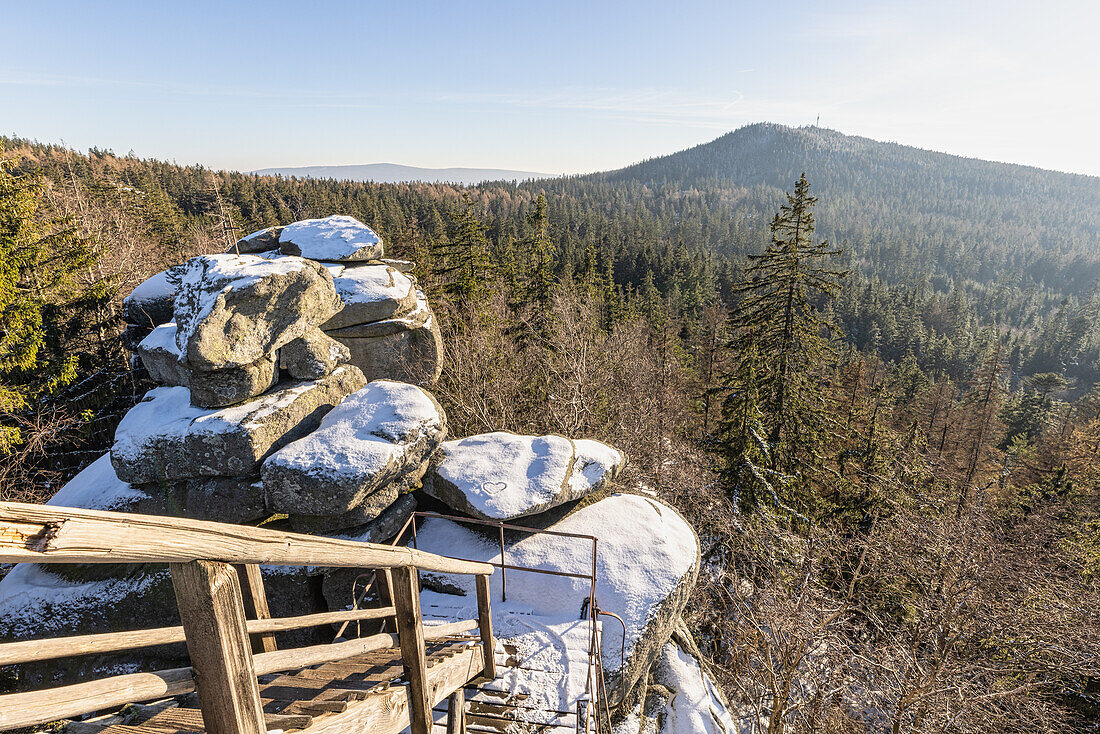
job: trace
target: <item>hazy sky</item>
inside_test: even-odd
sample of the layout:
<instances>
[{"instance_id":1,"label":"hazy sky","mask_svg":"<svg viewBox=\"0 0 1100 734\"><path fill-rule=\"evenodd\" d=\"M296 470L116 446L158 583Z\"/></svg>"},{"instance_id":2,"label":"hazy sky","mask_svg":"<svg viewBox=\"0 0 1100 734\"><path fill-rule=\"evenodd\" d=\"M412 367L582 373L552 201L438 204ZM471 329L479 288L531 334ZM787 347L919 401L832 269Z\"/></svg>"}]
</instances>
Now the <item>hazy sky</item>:
<instances>
[{"instance_id":1,"label":"hazy sky","mask_svg":"<svg viewBox=\"0 0 1100 734\"><path fill-rule=\"evenodd\" d=\"M583 172L617 167L696 144L751 122L814 123L852 133L966 155L1100 175L1100 57L1096 48L1100 0L1026 2L977 0L676 2L508 1L221 2L0 0L0 131L46 141L243 170L272 166L389 162L430 167L469 166L552 172Z\"/></svg>"}]
</instances>

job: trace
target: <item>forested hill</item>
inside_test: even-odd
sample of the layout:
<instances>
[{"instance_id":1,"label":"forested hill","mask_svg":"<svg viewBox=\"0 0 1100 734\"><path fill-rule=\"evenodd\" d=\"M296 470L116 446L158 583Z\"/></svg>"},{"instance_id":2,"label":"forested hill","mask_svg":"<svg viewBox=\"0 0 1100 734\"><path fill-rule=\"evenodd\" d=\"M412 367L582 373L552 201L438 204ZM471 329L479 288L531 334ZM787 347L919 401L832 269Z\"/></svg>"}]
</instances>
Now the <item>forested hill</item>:
<instances>
[{"instance_id":1,"label":"forested hill","mask_svg":"<svg viewBox=\"0 0 1100 734\"><path fill-rule=\"evenodd\" d=\"M947 278L971 278L982 283L1002 279L1081 295L1100 275L1100 209L1089 204L1100 199L1100 178L967 158L849 135L817 127L796 128L764 123L747 126L703 145L590 178L620 184L643 184L660 190L742 192L744 198L734 211L750 219L770 217L783 193L805 171L818 198L818 233L846 247L863 260L890 253L904 271L894 273L893 281L924 272ZM880 258L874 268L889 277L891 267Z\"/></svg>"}]
</instances>

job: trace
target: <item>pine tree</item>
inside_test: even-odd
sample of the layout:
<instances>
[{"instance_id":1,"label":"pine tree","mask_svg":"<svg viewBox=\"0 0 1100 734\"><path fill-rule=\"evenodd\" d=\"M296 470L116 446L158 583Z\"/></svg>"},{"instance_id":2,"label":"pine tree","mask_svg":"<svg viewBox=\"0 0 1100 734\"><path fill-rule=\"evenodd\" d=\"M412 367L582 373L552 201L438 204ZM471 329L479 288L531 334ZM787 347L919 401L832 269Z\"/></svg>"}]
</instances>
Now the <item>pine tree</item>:
<instances>
[{"instance_id":1,"label":"pine tree","mask_svg":"<svg viewBox=\"0 0 1100 734\"><path fill-rule=\"evenodd\" d=\"M839 293L839 281L847 273L827 267L826 261L841 255L841 251L813 241L815 197L811 197L804 173L771 223L771 242L762 254L751 255L741 281L733 288L742 298L730 318L734 334L728 345L733 354L733 365L722 381L728 395L724 403L720 442L727 485L747 476L737 463L752 462L753 481L774 488L764 471L780 477L808 476L824 462L823 447L830 432L826 401L826 384L819 370L833 356L829 336L838 329L830 316L818 307ZM747 416L749 395L760 411L759 423L750 423L747 417L734 419L738 413ZM783 504L788 511L794 498L782 498L777 491L772 503ZM759 492L741 493L760 501Z\"/></svg>"},{"instance_id":2,"label":"pine tree","mask_svg":"<svg viewBox=\"0 0 1100 734\"><path fill-rule=\"evenodd\" d=\"M528 300L534 303L541 313L550 313L551 299L555 281L554 264L556 251L550 235L547 203L544 195L540 193L535 202L534 207L527 217L527 222L531 230L531 235L524 243L526 252L522 253L527 259L526 288Z\"/></svg>"},{"instance_id":3,"label":"pine tree","mask_svg":"<svg viewBox=\"0 0 1100 734\"><path fill-rule=\"evenodd\" d=\"M433 272L439 279L445 293L468 305L487 293L491 264L488 240L486 236L487 227L479 220L476 211L477 206L468 193L463 193L463 207L456 213L444 239L435 243L435 250L432 254L435 268Z\"/></svg>"},{"instance_id":4,"label":"pine tree","mask_svg":"<svg viewBox=\"0 0 1100 734\"><path fill-rule=\"evenodd\" d=\"M25 411L36 398L53 393L76 378L79 355L65 350L65 336L81 316L73 311L102 295L82 289L73 277L95 261L89 241L80 237L67 219L44 220L38 210L43 181L41 175L17 173L12 161L3 158L0 148L0 456L21 442L21 431L14 414Z\"/></svg>"}]
</instances>

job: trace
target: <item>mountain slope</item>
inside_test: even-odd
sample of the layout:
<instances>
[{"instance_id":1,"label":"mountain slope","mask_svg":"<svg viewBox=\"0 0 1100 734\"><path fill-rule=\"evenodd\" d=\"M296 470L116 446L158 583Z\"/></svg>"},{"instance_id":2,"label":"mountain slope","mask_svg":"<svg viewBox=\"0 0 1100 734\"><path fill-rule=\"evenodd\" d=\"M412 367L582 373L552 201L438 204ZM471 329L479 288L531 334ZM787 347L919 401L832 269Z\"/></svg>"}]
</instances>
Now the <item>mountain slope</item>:
<instances>
[{"instance_id":1,"label":"mountain slope","mask_svg":"<svg viewBox=\"0 0 1100 734\"><path fill-rule=\"evenodd\" d=\"M771 124L750 125L694 148L595 176L609 183L640 184L667 191L742 189L743 203L734 208L736 217L768 217L803 170L820 200L818 211L819 232L865 258L874 252L867 243L888 240L905 242L918 263L939 259L939 271L950 271L952 262L963 264L979 254L987 272L972 274L982 280L994 280L1003 275L1025 275L1024 279L1053 285L1048 279L1070 277L1077 291L1100 276L1100 209L1093 204L1100 199L1100 178L966 158L853 136L822 128L793 128Z\"/></svg>"},{"instance_id":2,"label":"mountain slope","mask_svg":"<svg viewBox=\"0 0 1100 734\"><path fill-rule=\"evenodd\" d=\"M385 183L425 182L430 183L454 183L470 185L488 181L521 181L531 179L547 178L552 174L501 169L455 168L432 169L385 163L375 164L268 168L252 172L261 175L279 175L290 177Z\"/></svg>"}]
</instances>

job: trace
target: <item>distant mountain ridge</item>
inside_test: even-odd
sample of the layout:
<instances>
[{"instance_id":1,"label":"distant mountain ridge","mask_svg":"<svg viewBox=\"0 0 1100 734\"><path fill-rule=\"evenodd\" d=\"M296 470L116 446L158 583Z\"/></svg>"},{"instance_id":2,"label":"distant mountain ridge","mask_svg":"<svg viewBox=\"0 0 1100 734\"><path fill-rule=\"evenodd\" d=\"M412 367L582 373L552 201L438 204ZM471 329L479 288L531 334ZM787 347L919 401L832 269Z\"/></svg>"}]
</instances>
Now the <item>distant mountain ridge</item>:
<instances>
[{"instance_id":1,"label":"distant mountain ridge","mask_svg":"<svg viewBox=\"0 0 1100 734\"><path fill-rule=\"evenodd\" d=\"M819 235L847 249L857 257L874 262L874 270L889 277L924 272L939 280L941 288L952 278L967 277L983 283L1005 278L1084 293L1100 274L1100 177L1051 171L1022 165L993 162L864 138L812 126L795 128L769 123L751 124L699 146L616 170L580 177L597 185L646 186L656 195L675 198L691 206L712 210L723 200L734 220L765 225L803 171L820 201L816 211Z\"/></svg>"},{"instance_id":2,"label":"distant mountain ridge","mask_svg":"<svg viewBox=\"0 0 1100 734\"><path fill-rule=\"evenodd\" d=\"M471 185L489 181L520 181L553 177L554 174L503 169L459 168L425 168L387 163L369 164L267 168L251 172L262 175L281 175L285 177L324 179L386 183L403 183L416 181L430 183L451 183Z\"/></svg>"}]
</instances>

